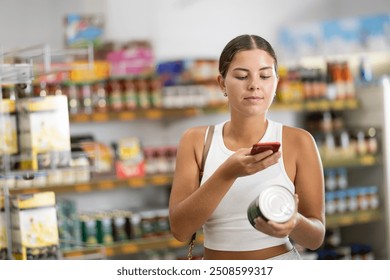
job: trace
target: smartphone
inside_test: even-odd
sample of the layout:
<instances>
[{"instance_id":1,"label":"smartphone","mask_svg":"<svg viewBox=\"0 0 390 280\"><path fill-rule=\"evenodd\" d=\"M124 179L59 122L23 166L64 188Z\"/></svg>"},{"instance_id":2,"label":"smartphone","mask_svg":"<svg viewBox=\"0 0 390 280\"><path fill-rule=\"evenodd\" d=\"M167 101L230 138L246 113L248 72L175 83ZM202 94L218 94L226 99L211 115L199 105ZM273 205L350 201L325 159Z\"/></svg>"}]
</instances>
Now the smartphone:
<instances>
[{"instance_id":1,"label":"smartphone","mask_svg":"<svg viewBox=\"0 0 390 280\"><path fill-rule=\"evenodd\" d=\"M251 151L251 155L254 155L268 150L272 150L274 153L278 151L280 147L280 142L266 142L262 143L258 143L254 144Z\"/></svg>"}]
</instances>

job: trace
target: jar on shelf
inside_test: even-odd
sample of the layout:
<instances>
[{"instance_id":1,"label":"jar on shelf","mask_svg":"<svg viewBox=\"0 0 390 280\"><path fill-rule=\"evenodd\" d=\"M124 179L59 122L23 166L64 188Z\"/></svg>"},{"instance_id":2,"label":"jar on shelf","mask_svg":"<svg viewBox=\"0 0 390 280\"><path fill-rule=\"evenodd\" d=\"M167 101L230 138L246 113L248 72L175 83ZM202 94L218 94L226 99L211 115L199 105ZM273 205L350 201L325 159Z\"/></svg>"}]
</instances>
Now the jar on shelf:
<instances>
[{"instance_id":1,"label":"jar on shelf","mask_svg":"<svg viewBox=\"0 0 390 280\"><path fill-rule=\"evenodd\" d=\"M89 83L83 83L79 85L80 89L80 101L83 113L87 114L91 114L92 112L93 105L92 100L92 93L91 84Z\"/></svg>"},{"instance_id":2,"label":"jar on shelf","mask_svg":"<svg viewBox=\"0 0 390 280\"><path fill-rule=\"evenodd\" d=\"M129 78L128 78L121 80L122 94L123 95L124 107L129 110L133 110L137 108L137 99L136 88L134 80Z\"/></svg>"},{"instance_id":3,"label":"jar on shelf","mask_svg":"<svg viewBox=\"0 0 390 280\"><path fill-rule=\"evenodd\" d=\"M81 106L79 98L79 91L78 87L74 84L72 83L68 83L70 84L65 84L63 87L63 91L67 97L68 99L69 114L73 115L76 114L80 113L81 109Z\"/></svg>"},{"instance_id":4,"label":"jar on shelf","mask_svg":"<svg viewBox=\"0 0 390 280\"><path fill-rule=\"evenodd\" d=\"M377 186L370 186L368 187L367 188L367 193L368 207L371 209L378 209L380 201L379 203L379 199L378 188Z\"/></svg>"},{"instance_id":5,"label":"jar on shelf","mask_svg":"<svg viewBox=\"0 0 390 280\"><path fill-rule=\"evenodd\" d=\"M350 188L346 190L347 196L347 207L348 211L356 211L359 209L358 194L358 190L355 188Z\"/></svg>"},{"instance_id":6,"label":"jar on shelf","mask_svg":"<svg viewBox=\"0 0 390 280\"><path fill-rule=\"evenodd\" d=\"M122 110L123 106L122 97L122 93L121 86L118 80L114 79L112 79L108 81L108 94L109 106L110 110L114 111L118 111Z\"/></svg>"},{"instance_id":7,"label":"jar on shelf","mask_svg":"<svg viewBox=\"0 0 390 280\"><path fill-rule=\"evenodd\" d=\"M362 210L367 210L369 207L369 202L368 189L365 187L360 187L358 190L358 201L359 209Z\"/></svg>"},{"instance_id":8,"label":"jar on shelf","mask_svg":"<svg viewBox=\"0 0 390 280\"><path fill-rule=\"evenodd\" d=\"M368 153L373 155L377 154L378 150L378 141L377 130L373 127L371 127L367 129L365 136L366 143L367 147L367 151Z\"/></svg>"},{"instance_id":9,"label":"jar on shelf","mask_svg":"<svg viewBox=\"0 0 390 280\"><path fill-rule=\"evenodd\" d=\"M93 84L93 99L92 97L93 103L93 111L98 112L106 112L108 107L107 103L107 98L106 85L105 81L98 81Z\"/></svg>"},{"instance_id":10,"label":"jar on shelf","mask_svg":"<svg viewBox=\"0 0 390 280\"><path fill-rule=\"evenodd\" d=\"M345 213L347 210L348 209L347 204L347 192L344 190L339 190L335 192L336 207L336 211L339 213Z\"/></svg>"},{"instance_id":11,"label":"jar on shelf","mask_svg":"<svg viewBox=\"0 0 390 280\"><path fill-rule=\"evenodd\" d=\"M337 203L335 197L335 193L333 192L326 192L325 195L325 210L326 214L331 215L335 213L336 213L337 207Z\"/></svg>"}]
</instances>

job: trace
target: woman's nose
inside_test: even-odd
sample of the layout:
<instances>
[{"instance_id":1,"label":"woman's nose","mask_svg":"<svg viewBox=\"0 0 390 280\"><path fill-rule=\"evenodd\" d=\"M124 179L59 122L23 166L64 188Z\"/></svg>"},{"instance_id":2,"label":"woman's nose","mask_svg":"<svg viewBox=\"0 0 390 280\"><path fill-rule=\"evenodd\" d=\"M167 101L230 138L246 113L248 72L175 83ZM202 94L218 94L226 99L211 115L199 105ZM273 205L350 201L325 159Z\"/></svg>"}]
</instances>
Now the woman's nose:
<instances>
[{"instance_id":1,"label":"woman's nose","mask_svg":"<svg viewBox=\"0 0 390 280\"><path fill-rule=\"evenodd\" d=\"M260 86L259 87L259 83L258 79L254 78L253 77L250 81L249 86L249 90L258 90Z\"/></svg>"}]
</instances>

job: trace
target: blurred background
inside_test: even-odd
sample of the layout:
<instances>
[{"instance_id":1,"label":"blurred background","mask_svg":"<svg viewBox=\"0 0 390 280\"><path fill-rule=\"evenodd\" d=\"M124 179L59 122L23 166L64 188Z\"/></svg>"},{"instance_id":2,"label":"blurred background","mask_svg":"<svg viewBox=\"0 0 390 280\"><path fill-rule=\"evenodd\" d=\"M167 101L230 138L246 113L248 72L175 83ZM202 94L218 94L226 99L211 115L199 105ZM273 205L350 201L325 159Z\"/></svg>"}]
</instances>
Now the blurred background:
<instances>
[{"instance_id":1,"label":"blurred background","mask_svg":"<svg viewBox=\"0 0 390 280\"><path fill-rule=\"evenodd\" d=\"M390 3L385 0L317 0L313 1L213 0L145 0L141 1L109 0L32 0L0 0L0 259L182 259L186 257L186 244L177 241L170 235L167 207L175 161L176 148L181 135L188 127L220 123L228 117L228 107L216 83L219 54L230 39L241 34L257 34L267 39L274 47L278 55L280 80L276 99L269 113L271 119L306 129L312 133L319 148L324 167L326 199L327 233L323 246L317 251L300 250L305 259L390 259L389 152L386 148L390 138L389 96L390 52ZM196 256L202 256L202 234L198 234Z\"/></svg>"}]
</instances>

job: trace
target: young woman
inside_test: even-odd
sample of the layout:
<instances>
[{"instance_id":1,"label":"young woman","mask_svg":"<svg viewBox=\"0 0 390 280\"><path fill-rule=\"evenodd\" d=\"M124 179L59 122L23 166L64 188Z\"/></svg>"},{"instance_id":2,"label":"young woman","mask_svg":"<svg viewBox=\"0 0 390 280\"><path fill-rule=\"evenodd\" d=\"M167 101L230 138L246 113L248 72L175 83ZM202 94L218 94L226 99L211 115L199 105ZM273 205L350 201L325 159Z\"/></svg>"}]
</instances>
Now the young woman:
<instances>
[{"instance_id":1,"label":"young woman","mask_svg":"<svg viewBox=\"0 0 390 280\"><path fill-rule=\"evenodd\" d=\"M194 232L203 226L204 238L204 259L301 259L293 244L297 244L312 250L319 248L323 242L325 233L324 190L323 171L319 154L312 136L304 130L283 125L267 118L267 113L274 99L278 81L278 67L276 55L271 45L263 38L253 35L241 35L230 41L225 47L220 57L218 82L223 93L228 100L230 111L230 119L215 126L214 132L201 183L199 183L199 172L207 127L196 127L188 129L181 138L178 149L176 166L169 206L171 230L175 238L181 241L188 241ZM255 219L255 229L248 220L247 213L248 206L264 188L274 183L284 186L294 193L297 210L289 221L282 223L277 223L260 218ZM249 155L253 143L281 141L281 149L277 152L266 151L255 155Z\"/></svg>"}]
</instances>

